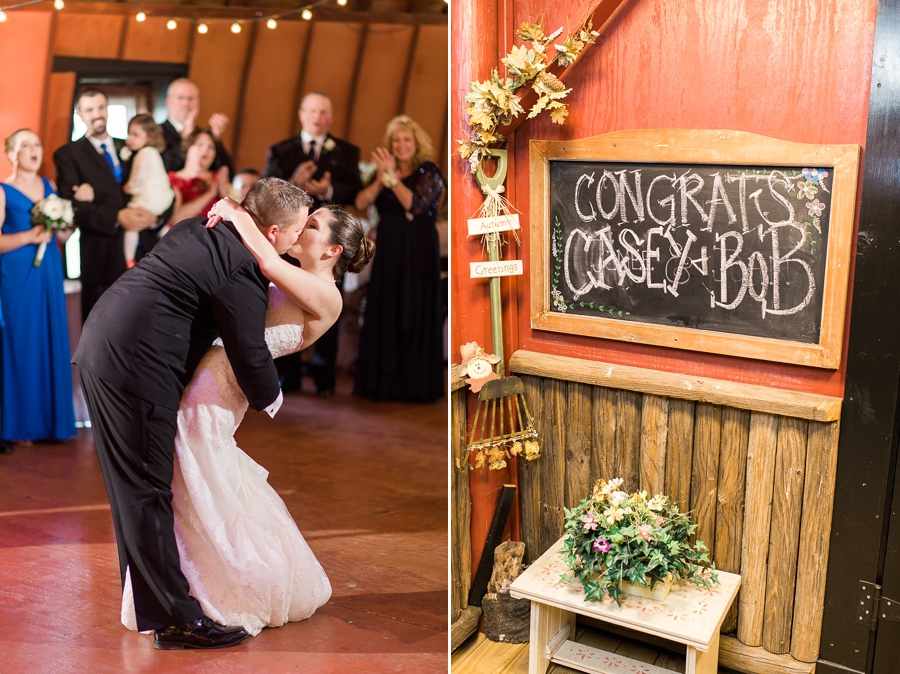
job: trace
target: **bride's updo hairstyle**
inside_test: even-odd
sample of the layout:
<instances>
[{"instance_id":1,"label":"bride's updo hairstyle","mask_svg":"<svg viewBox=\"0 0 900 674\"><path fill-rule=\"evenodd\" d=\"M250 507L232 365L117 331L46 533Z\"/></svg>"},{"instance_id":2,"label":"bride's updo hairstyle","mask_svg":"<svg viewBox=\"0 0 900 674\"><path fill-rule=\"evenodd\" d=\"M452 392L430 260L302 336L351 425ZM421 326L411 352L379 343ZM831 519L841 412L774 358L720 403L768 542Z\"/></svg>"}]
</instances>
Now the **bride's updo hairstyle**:
<instances>
[{"instance_id":1,"label":"bride's updo hairstyle","mask_svg":"<svg viewBox=\"0 0 900 674\"><path fill-rule=\"evenodd\" d=\"M334 278L338 279L346 272L359 273L370 263L375 251L375 244L367 236L359 220L339 205L330 203L322 204L321 209L329 211L331 216L329 224L331 236L328 242L332 245L340 245L343 249L341 256L337 259L333 269Z\"/></svg>"},{"instance_id":2,"label":"bride's updo hairstyle","mask_svg":"<svg viewBox=\"0 0 900 674\"><path fill-rule=\"evenodd\" d=\"M311 207L313 203L312 199L306 192L284 180L277 178L270 177L260 179L248 192L242 203L259 228L264 229L272 225L276 225L281 229L295 220L301 209Z\"/></svg>"}]
</instances>

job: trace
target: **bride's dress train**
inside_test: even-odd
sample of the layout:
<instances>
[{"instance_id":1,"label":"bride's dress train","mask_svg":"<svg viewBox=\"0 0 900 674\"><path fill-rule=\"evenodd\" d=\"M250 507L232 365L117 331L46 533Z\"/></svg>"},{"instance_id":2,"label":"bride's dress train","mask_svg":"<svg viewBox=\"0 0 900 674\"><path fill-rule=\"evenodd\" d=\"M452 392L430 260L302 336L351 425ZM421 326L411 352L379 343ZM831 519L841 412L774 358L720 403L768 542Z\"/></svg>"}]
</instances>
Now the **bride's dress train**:
<instances>
[{"instance_id":1,"label":"bride's dress train","mask_svg":"<svg viewBox=\"0 0 900 674\"><path fill-rule=\"evenodd\" d=\"M178 414L175 469L172 483L175 529L182 569L205 614L222 625L241 626L254 636L263 629L307 618L332 595L327 576L298 529L281 498L267 482L268 472L238 447L233 436L249 407L220 343L206 352L183 396ZM303 342L304 312L275 287L270 285L266 340L274 358L298 351ZM126 575L121 621L130 629L136 629L130 575Z\"/></svg>"}]
</instances>

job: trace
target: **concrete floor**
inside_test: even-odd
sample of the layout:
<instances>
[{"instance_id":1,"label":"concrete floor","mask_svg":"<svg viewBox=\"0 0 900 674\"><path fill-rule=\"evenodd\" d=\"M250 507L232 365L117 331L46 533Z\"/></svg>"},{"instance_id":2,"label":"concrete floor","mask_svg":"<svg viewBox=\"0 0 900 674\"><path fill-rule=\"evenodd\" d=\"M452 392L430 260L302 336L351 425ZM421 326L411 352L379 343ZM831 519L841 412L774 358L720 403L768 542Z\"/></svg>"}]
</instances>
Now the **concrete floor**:
<instances>
[{"instance_id":1,"label":"concrete floor","mask_svg":"<svg viewBox=\"0 0 900 674\"><path fill-rule=\"evenodd\" d=\"M269 481L279 491L330 578L334 591L332 599L307 621L267 630L237 647L214 651L155 651L150 636L127 631L119 622L120 585L110 512L89 429L70 442L18 447L14 455L0 455L0 671L4 674L34 673L255 672L353 673L376 674L387 672L424 674L447 671L447 400L429 406L366 402L349 396L350 381L344 378L334 398L320 399L308 392L290 393L275 420L250 411L238 435L238 444L270 472Z\"/></svg>"}]
</instances>

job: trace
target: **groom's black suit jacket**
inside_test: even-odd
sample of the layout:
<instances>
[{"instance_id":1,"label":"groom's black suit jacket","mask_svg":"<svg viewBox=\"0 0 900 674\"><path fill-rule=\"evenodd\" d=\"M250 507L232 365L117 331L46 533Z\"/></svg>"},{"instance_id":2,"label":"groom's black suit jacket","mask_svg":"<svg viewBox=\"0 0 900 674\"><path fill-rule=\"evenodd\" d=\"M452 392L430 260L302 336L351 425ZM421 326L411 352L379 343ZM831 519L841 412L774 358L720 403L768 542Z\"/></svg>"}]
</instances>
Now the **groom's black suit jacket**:
<instances>
[{"instance_id":1,"label":"groom's black suit jacket","mask_svg":"<svg viewBox=\"0 0 900 674\"><path fill-rule=\"evenodd\" d=\"M262 410L275 401L279 393L278 376L264 337L268 284L231 224L226 222L213 229L205 229L206 218L192 218L179 223L134 267L126 273L99 299L85 324L73 362L87 371L128 394L176 411L184 389L205 351L219 335L239 384L253 409Z\"/></svg>"}]
</instances>

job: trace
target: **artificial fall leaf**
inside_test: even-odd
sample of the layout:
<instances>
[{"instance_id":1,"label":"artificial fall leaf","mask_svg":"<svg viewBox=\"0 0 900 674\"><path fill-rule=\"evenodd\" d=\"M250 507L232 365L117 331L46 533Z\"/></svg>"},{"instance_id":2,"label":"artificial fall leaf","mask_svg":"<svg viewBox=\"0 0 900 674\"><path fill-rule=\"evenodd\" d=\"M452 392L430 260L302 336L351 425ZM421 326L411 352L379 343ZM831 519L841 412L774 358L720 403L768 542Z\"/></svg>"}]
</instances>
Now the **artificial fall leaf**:
<instances>
[{"instance_id":1,"label":"artificial fall leaf","mask_svg":"<svg viewBox=\"0 0 900 674\"><path fill-rule=\"evenodd\" d=\"M509 451L514 456L518 456L523 450L523 444L519 441L515 441Z\"/></svg>"},{"instance_id":2,"label":"artificial fall leaf","mask_svg":"<svg viewBox=\"0 0 900 674\"><path fill-rule=\"evenodd\" d=\"M481 451L477 451L475 459L475 468L482 468L485 464L485 455Z\"/></svg>"},{"instance_id":3,"label":"artificial fall leaf","mask_svg":"<svg viewBox=\"0 0 900 674\"><path fill-rule=\"evenodd\" d=\"M550 114L552 122L561 125L565 123L565 119L568 114L568 110L567 106L561 104L558 108L551 110Z\"/></svg>"},{"instance_id":4,"label":"artificial fall leaf","mask_svg":"<svg viewBox=\"0 0 900 674\"><path fill-rule=\"evenodd\" d=\"M472 148L467 141L457 140L458 146L457 150L459 155L463 159L467 159L472 153Z\"/></svg>"},{"instance_id":5,"label":"artificial fall leaf","mask_svg":"<svg viewBox=\"0 0 900 674\"><path fill-rule=\"evenodd\" d=\"M487 131L476 131L476 134L480 142L485 145L496 142L499 142L498 135Z\"/></svg>"},{"instance_id":6,"label":"artificial fall leaf","mask_svg":"<svg viewBox=\"0 0 900 674\"><path fill-rule=\"evenodd\" d=\"M529 113L526 119L530 119L538 115L546 106L550 99L548 95L542 95L536 102Z\"/></svg>"},{"instance_id":7,"label":"artificial fall leaf","mask_svg":"<svg viewBox=\"0 0 900 674\"><path fill-rule=\"evenodd\" d=\"M539 43L544 39L544 34L540 24L523 22L519 30L515 32L516 35L525 41L530 41L535 43Z\"/></svg>"},{"instance_id":8,"label":"artificial fall leaf","mask_svg":"<svg viewBox=\"0 0 900 674\"><path fill-rule=\"evenodd\" d=\"M464 111L469 115L469 124L472 126L479 126L488 131L496 125L496 121L492 115L474 106L471 106Z\"/></svg>"},{"instance_id":9,"label":"artificial fall leaf","mask_svg":"<svg viewBox=\"0 0 900 674\"><path fill-rule=\"evenodd\" d=\"M529 440L524 443L525 451L525 456L526 460L534 460L540 456L540 450L538 442L534 440Z\"/></svg>"}]
</instances>

